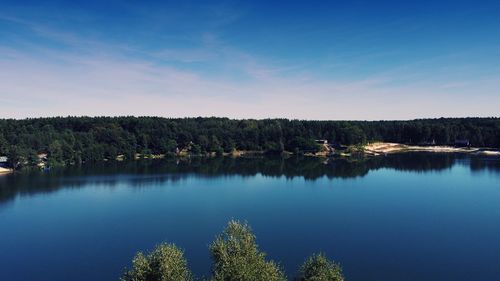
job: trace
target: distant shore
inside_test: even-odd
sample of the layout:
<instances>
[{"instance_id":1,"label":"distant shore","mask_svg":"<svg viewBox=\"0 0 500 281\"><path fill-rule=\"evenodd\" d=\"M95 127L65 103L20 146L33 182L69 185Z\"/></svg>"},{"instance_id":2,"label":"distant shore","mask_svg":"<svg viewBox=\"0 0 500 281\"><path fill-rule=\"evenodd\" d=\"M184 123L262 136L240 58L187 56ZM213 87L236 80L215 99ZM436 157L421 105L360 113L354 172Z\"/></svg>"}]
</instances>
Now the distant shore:
<instances>
[{"instance_id":1,"label":"distant shore","mask_svg":"<svg viewBox=\"0 0 500 281\"><path fill-rule=\"evenodd\" d=\"M500 149L492 148L465 147L439 146L435 145L431 146L408 145L399 143L381 142L374 142L364 145L359 145L343 146L337 149L327 144L323 144L320 150L316 152L305 152L301 153L285 151L278 153L271 154L261 150L234 150L231 152L224 152L219 154L215 152L192 154L188 150L184 149L175 154L142 154L136 153L131 159L135 160L144 159L161 159L171 157L181 158L200 157L215 157L219 156L228 157L260 157L270 155L289 157L295 155L299 155L324 158L335 157L348 158L352 157L356 158L361 157L373 157L399 153L421 152L444 153L458 153L489 156L500 156ZM38 154L39 162L36 166L41 169L48 168L47 154ZM0 167L0 176L14 172L14 169ZM102 161L111 161L109 160L123 161L127 159L122 153L113 159L102 159ZM73 165L74 163L68 164L59 164L62 165Z\"/></svg>"},{"instance_id":2,"label":"distant shore","mask_svg":"<svg viewBox=\"0 0 500 281\"><path fill-rule=\"evenodd\" d=\"M379 142L375 142L364 146L364 154L373 156L384 155L393 153L416 152L427 152L450 153L462 153L482 155L496 155L500 156L500 150L490 149L486 148L464 147L440 146L424 146L408 145L396 143Z\"/></svg>"}]
</instances>

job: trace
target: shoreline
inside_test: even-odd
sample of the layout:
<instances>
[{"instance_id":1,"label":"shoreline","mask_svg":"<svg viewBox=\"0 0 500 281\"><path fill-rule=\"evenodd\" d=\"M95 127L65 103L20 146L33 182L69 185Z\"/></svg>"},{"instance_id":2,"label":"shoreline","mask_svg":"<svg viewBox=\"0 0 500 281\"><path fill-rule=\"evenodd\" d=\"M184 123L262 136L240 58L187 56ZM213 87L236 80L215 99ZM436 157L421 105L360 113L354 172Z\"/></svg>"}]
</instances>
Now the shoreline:
<instances>
[{"instance_id":1,"label":"shoreline","mask_svg":"<svg viewBox=\"0 0 500 281\"><path fill-rule=\"evenodd\" d=\"M500 150L496 149L483 148L471 147L463 147L441 146L426 146L408 145L397 143L375 142L364 146L364 153L369 156L376 156L396 153L415 152L425 152L448 153L460 153L482 155L496 156L500 156Z\"/></svg>"},{"instance_id":2,"label":"shoreline","mask_svg":"<svg viewBox=\"0 0 500 281\"><path fill-rule=\"evenodd\" d=\"M11 169L0 167L0 175L8 174L13 172L13 170Z\"/></svg>"},{"instance_id":3,"label":"shoreline","mask_svg":"<svg viewBox=\"0 0 500 281\"><path fill-rule=\"evenodd\" d=\"M147 160L151 160L167 158L174 158L181 159L195 157L209 158L216 157L230 157L237 158L273 156L290 157L294 155L300 155L308 157L323 158L347 158L384 156L390 154L408 153L417 152L444 153L460 153L473 155L492 156L500 156L500 149L494 148L463 147L441 146L429 146L407 145L398 143L380 142L374 142L363 146L349 146L342 150L329 149L320 151L315 153L308 152L300 154L292 153L294 152L284 151L280 154L270 154L263 151L247 150L235 150L231 152L225 152L219 155L213 152L202 154L176 153L178 154L150 154L142 155L138 153L131 159L136 161L142 159ZM14 173L15 169L0 167L0 176ZM113 161L121 162L127 160L123 155L119 155L114 159L102 159L102 162ZM47 167L47 162L42 162L37 165L38 168L43 169ZM75 163L61 165L61 166L74 165Z\"/></svg>"}]
</instances>

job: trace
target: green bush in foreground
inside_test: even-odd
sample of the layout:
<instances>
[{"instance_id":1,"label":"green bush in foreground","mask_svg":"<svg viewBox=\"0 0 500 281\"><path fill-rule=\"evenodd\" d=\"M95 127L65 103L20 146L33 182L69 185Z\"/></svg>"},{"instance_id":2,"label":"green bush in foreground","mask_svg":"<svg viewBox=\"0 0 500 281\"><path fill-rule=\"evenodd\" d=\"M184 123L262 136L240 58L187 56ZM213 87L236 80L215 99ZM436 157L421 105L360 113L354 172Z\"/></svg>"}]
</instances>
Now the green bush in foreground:
<instances>
[{"instance_id":1,"label":"green bush in foreground","mask_svg":"<svg viewBox=\"0 0 500 281\"><path fill-rule=\"evenodd\" d=\"M337 264L327 259L325 255L321 254L314 254L306 260L300 269L300 274L297 280L300 281L344 281L344 276L343 278L341 267Z\"/></svg>"},{"instance_id":2,"label":"green bush in foreground","mask_svg":"<svg viewBox=\"0 0 500 281\"><path fill-rule=\"evenodd\" d=\"M211 281L281 281L287 280L281 268L273 261L266 260L266 254L258 249L256 238L248 224L237 221L231 220L225 229L209 247L213 260ZM132 262L132 268L123 274L120 281L178 281L193 280L193 276L187 266L187 262L184 257L183 251L172 244L160 244L151 252L145 255L141 252L137 253ZM295 280L304 281L345 281L339 265L329 260L321 253L308 258L299 270L299 277Z\"/></svg>"},{"instance_id":3,"label":"green bush in foreground","mask_svg":"<svg viewBox=\"0 0 500 281\"><path fill-rule=\"evenodd\" d=\"M227 281L246 280L263 281L286 280L285 275L276 263L272 261L266 261L264 252L260 252L256 243L256 238L248 225L233 220L229 222L222 234L217 237L215 241L211 244L210 249L214 263L212 281Z\"/></svg>"},{"instance_id":4,"label":"green bush in foreground","mask_svg":"<svg viewBox=\"0 0 500 281\"><path fill-rule=\"evenodd\" d=\"M120 281L182 281L193 280L192 275L187 266L187 262L184 257L183 251L172 244L160 244L151 252L147 255L145 255L141 252L137 253L132 262L132 269L125 272Z\"/></svg>"}]
</instances>

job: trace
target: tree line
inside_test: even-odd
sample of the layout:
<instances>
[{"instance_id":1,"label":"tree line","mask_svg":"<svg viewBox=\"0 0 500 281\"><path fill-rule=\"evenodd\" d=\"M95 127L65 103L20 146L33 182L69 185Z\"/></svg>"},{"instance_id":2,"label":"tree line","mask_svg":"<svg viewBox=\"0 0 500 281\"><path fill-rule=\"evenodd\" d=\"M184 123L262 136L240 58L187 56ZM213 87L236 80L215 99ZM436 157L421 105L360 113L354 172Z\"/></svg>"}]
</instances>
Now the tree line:
<instances>
[{"instance_id":1,"label":"tree line","mask_svg":"<svg viewBox=\"0 0 500 281\"><path fill-rule=\"evenodd\" d=\"M209 247L213 262L212 267L212 276L201 280L222 281L286 281L287 279L282 269L276 262L266 259L266 254L259 249L256 242L256 238L248 224L237 221L231 220L224 231L217 237ZM132 262L132 267L124 272L120 280L125 281L190 281L196 279L188 267L183 251L173 244L162 243L149 253L145 254L141 252L137 253ZM327 259L324 254L314 254L308 258L299 269L299 275L293 280L302 281L344 281L341 267L336 263Z\"/></svg>"},{"instance_id":2,"label":"tree line","mask_svg":"<svg viewBox=\"0 0 500 281\"><path fill-rule=\"evenodd\" d=\"M293 153L318 152L322 147L314 140L323 139L335 145L350 145L361 144L371 141L382 141L415 144L431 142L441 145L453 145L457 139L467 139L472 146L500 148L500 118L448 118L401 121L316 121L277 119L254 120L250 119L239 120L224 118L171 118L149 117L57 117L16 120L0 119L0 156L8 156L10 166L14 168L24 165L34 165L39 162L39 154L45 154L50 165L68 164L116 159L120 155L125 158L134 158L136 154L146 155L155 154L173 155L182 152L193 155L230 153L235 150L256 151L273 154L277 154L287 151Z\"/></svg>"}]
</instances>

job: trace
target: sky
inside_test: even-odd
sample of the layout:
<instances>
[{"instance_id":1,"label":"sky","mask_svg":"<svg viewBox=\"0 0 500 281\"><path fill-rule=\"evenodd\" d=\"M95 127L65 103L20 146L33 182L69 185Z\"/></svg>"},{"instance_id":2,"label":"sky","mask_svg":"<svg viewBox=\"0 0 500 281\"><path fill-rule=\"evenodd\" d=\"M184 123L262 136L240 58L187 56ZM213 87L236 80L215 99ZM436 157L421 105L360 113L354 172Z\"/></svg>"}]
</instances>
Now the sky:
<instances>
[{"instance_id":1,"label":"sky","mask_svg":"<svg viewBox=\"0 0 500 281\"><path fill-rule=\"evenodd\" d=\"M150 116L181 117L214 116L236 118L284 118L322 120L384 120L447 117L500 117L500 1L471 0L433 1L219 1L38 1L0 0L0 118L17 118L59 116Z\"/></svg>"}]
</instances>

